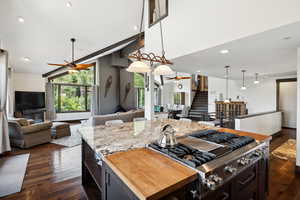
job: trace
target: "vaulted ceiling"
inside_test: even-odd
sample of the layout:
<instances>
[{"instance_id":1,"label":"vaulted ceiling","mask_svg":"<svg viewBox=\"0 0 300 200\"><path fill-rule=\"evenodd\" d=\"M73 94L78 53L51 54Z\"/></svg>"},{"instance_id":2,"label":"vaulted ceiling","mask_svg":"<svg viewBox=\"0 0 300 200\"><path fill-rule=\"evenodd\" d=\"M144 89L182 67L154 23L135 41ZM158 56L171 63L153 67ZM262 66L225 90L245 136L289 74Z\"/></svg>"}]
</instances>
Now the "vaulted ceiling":
<instances>
[{"instance_id":1,"label":"vaulted ceiling","mask_svg":"<svg viewBox=\"0 0 300 200\"><path fill-rule=\"evenodd\" d=\"M20 72L41 74L56 68L47 66L46 62L58 63L62 63L66 60L71 61L71 47L70 38L74 37L78 40L75 45L75 58L79 58L136 34L140 18L140 10L142 1L136 0L68 0L0 0L0 33L1 47L9 51L10 63L16 72ZM24 23L19 22L18 17L24 18ZM29 62L24 60L25 57L30 58ZM66 6L70 3L71 7Z\"/></svg>"}]
</instances>

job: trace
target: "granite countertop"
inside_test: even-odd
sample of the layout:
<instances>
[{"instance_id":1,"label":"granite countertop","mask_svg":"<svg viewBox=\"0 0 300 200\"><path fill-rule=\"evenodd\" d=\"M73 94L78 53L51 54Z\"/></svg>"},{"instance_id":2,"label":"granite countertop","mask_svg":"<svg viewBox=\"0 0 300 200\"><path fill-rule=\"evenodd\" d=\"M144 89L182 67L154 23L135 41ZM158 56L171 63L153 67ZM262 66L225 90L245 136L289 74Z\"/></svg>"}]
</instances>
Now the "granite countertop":
<instances>
[{"instance_id":1,"label":"granite countertop","mask_svg":"<svg viewBox=\"0 0 300 200\"><path fill-rule=\"evenodd\" d=\"M170 124L176 131L176 136L179 137L185 136L199 130L210 129L214 128L209 126L200 124L196 122L188 122L171 119L159 119L161 120L140 121L124 123L124 124L109 126L104 126L104 125L92 127L93 126L84 126L79 129L79 133L81 134L83 138L93 150L102 156L105 156L113 153L122 151L126 151L130 149L142 148L155 141L159 139L160 135L160 130L162 126L166 124Z\"/></svg>"}]
</instances>

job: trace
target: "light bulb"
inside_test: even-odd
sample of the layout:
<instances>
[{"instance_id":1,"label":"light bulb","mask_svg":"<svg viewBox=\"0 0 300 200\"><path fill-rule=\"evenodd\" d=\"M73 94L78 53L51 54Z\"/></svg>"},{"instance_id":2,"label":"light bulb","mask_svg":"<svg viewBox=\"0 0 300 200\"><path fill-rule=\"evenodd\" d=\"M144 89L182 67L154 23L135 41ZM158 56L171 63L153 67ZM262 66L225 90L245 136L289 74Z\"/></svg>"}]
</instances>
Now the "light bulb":
<instances>
[{"instance_id":1,"label":"light bulb","mask_svg":"<svg viewBox=\"0 0 300 200\"><path fill-rule=\"evenodd\" d=\"M129 66L126 70L129 72L144 73L150 72L151 70L150 66L145 63L141 61L136 61L131 64Z\"/></svg>"},{"instance_id":2,"label":"light bulb","mask_svg":"<svg viewBox=\"0 0 300 200\"><path fill-rule=\"evenodd\" d=\"M160 66L156 67L153 73L155 74L153 75L170 75L174 74L174 71L167 65L158 65Z\"/></svg>"}]
</instances>

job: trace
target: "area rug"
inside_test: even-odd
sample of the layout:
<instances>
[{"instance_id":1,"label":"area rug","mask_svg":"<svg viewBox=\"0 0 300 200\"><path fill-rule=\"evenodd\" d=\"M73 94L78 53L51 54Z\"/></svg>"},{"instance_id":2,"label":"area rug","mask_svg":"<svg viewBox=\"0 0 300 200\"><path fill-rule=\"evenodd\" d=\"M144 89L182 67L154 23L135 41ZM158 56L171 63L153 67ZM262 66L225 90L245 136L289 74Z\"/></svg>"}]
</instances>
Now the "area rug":
<instances>
[{"instance_id":1,"label":"area rug","mask_svg":"<svg viewBox=\"0 0 300 200\"><path fill-rule=\"evenodd\" d=\"M274 156L278 158L286 160L295 161L296 157L296 140L294 139L290 139L284 143L273 151L272 154Z\"/></svg>"},{"instance_id":2,"label":"area rug","mask_svg":"<svg viewBox=\"0 0 300 200\"><path fill-rule=\"evenodd\" d=\"M50 142L52 143L68 147L73 147L79 145L81 145L81 136L78 132L78 130L81 126L81 124L77 124L79 125L72 125L70 126L71 132L71 136L68 136L56 139L54 139Z\"/></svg>"},{"instance_id":3,"label":"area rug","mask_svg":"<svg viewBox=\"0 0 300 200\"><path fill-rule=\"evenodd\" d=\"M21 191L24 177L25 175L26 170L29 157L29 154L21 154L23 155L12 156L8 157L0 158L0 197L2 197L19 192Z\"/></svg>"}]
</instances>

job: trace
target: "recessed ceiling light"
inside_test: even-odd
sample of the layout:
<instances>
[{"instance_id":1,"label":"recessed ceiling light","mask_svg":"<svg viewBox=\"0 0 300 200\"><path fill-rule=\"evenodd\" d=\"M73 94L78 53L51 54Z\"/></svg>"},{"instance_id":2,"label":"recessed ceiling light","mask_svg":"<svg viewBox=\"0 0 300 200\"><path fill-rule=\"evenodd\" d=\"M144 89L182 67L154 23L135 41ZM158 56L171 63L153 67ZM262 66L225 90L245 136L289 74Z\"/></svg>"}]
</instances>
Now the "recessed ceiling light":
<instances>
[{"instance_id":1,"label":"recessed ceiling light","mask_svg":"<svg viewBox=\"0 0 300 200\"><path fill-rule=\"evenodd\" d=\"M30 58L26 57L25 58L24 56L23 61L28 62L32 61L31 60Z\"/></svg>"},{"instance_id":2,"label":"recessed ceiling light","mask_svg":"<svg viewBox=\"0 0 300 200\"><path fill-rule=\"evenodd\" d=\"M18 20L20 23L24 23L25 22L24 18L19 16L18 19Z\"/></svg>"},{"instance_id":3,"label":"recessed ceiling light","mask_svg":"<svg viewBox=\"0 0 300 200\"><path fill-rule=\"evenodd\" d=\"M66 6L70 8L71 6L72 8L72 4L69 0L66 5Z\"/></svg>"},{"instance_id":4,"label":"recessed ceiling light","mask_svg":"<svg viewBox=\"0 0 300 200\"><path fill-rule=\"evenodd\" d=\"M135 32L136 31L138 30L138 26L136 24L134 27Z\"/></svg>"},{"instance_id":5,"label":"recessed ceiling light","mask_svg":"<svg viewBox=\"0 0 300 200\"><path fill-rule=\"evenodd\" d=\"M229 50L228 49L224 49L220 51L221 54L225 54L229 53Z\"/></svg>"}]
</instances>

